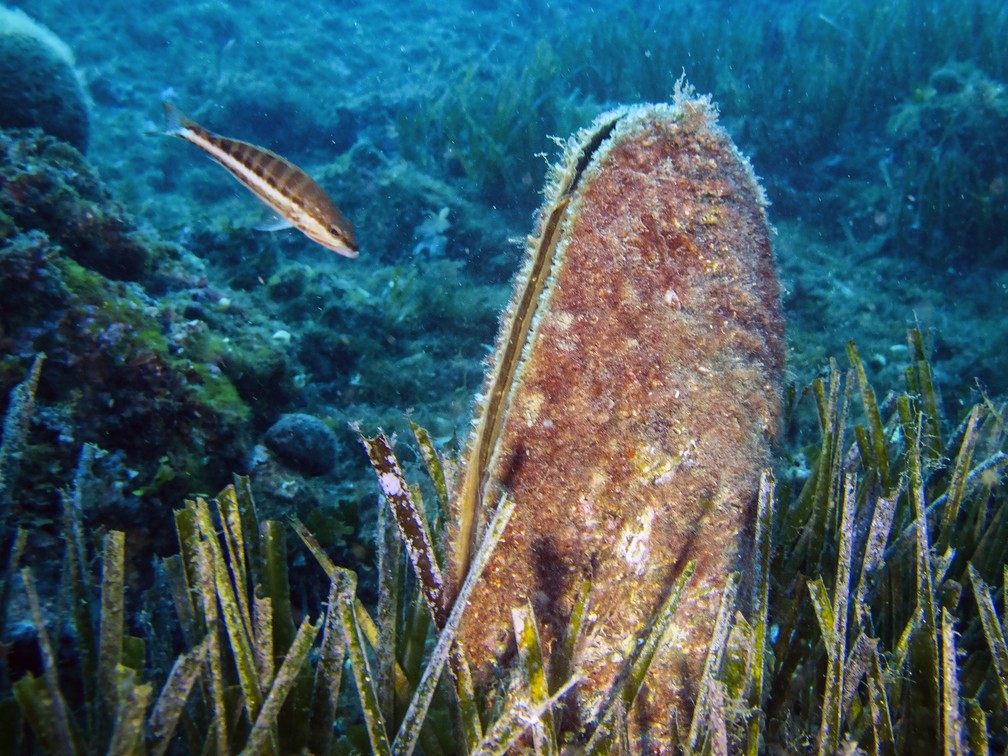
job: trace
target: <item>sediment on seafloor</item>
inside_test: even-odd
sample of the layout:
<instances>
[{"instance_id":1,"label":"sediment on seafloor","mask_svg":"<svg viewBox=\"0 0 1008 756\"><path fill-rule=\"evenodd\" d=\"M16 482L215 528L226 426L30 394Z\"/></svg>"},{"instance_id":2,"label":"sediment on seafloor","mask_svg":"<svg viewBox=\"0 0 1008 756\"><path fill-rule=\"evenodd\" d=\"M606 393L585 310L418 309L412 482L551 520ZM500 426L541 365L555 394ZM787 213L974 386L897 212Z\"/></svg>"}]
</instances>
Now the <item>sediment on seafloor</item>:
<instances>
[{"instance_id":1,"label":"sediment on seafloor","mask_svg":"<svg viewBox=\"0 0 1008 756\"><path fill-rule=\"evenodd\" d=\"M760 471L771 463L770 446L779 417L779 386L783 365L783 326L763 194L751 170L722 129L710 101L679 92L673 105L639 106L609 113L570 140L554 174L513 300L503 322L463 472L456 487L455 582L460 580L485 521L504 495L516 502L516 511L466 611L460 638L480 686L497 685L497 671L513 652L510 609L529 601L542 625L543 646L557 664L578 590L590 580L589 613L570 664L583 675L566 716L590 724L632 648L688 561L698 566L627 722L640 743L668 743L670 719L688 722L726 579L747 564Z\"/></svg>"}]
</instances>

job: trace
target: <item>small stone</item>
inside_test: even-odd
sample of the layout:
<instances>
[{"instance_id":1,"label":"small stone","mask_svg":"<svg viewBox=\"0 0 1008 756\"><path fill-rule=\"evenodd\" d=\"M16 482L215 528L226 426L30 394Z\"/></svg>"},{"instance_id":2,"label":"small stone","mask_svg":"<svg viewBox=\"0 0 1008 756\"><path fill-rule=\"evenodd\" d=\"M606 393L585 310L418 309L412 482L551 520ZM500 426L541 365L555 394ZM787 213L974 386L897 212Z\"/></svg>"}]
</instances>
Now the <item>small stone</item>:
<instances>
[{"instance_id":1,"label":"small stone","mask_svg":"<svg viewBox=\"0 0 1008 756\"><path fill-rule=\"evenodd\" d=\"M265 434L264 443L283 463L309 476L325 475L333 468L338 441L332 431L319 418L303 413L284 414Z\"/></svg>"}]
</instances>

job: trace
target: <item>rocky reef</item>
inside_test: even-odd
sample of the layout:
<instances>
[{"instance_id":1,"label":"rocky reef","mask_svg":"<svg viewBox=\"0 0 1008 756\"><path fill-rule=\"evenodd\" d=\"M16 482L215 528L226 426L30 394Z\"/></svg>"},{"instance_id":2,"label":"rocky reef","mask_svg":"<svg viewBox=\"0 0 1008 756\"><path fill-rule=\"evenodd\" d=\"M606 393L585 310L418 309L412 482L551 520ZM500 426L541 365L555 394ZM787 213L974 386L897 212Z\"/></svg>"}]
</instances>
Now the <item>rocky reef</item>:
<instances>
[{"instance_id":1,"label":"rocky reef","mask_svg":"<svg viewBox=\"0 0 1008 756\"><path fill-rule=\"evenodd\" d=\"M0 132L0 295L5 303L0 314L0 390L6 392L20 381L36 353L47 355L39 384L40 404L22 489L14 499L33 502L29 522L38 525L56 520L58 478L70 478L83 444L93 444L119 456L114 467L105 471L120 482L117 495L104 502L107 512L92 514L144 526L154 522L140 515L142 500L175 499L186 492L220 485L199 460L205 454L219 455L241 470L251 447L251 411L226 372L229 362L227 313L213 306L221 300L194 271L186 251L141 233L108 194L98 176L75 148L37 129Z\"/></svg>"},{"instance_id":2,"label":"rocky reef","mask_svg":"<svg viewBox=\"0 0 1008 756\"><path fill-rule=\"evenodd\" d=\"M88 98L74 66L74 57L68 46L49 30L20 11L0 6L0 81L4 82L0 94L0 129L38 127L83 151L87 150L90 128L90 116Z\"/></svg>"}]
</instances>

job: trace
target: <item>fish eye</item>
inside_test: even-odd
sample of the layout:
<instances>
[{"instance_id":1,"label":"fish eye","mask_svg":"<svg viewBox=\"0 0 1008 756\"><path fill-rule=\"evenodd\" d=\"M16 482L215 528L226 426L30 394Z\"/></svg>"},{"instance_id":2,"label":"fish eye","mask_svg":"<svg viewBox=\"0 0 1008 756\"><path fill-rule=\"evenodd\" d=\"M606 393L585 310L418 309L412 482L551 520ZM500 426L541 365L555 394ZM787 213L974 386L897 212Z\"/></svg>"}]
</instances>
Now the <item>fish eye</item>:
<instances>
[{"instance_id":1,"label":"fish eye","mask_svg":"<svg viewBox=\"0 0 1008 756\"><path fill-rule=\"evenodd\" d=\"M329 227L329 230L331 234L339 238L344 238L345 234L340 227L334 224Z\"/></svg>"}]
</instances>

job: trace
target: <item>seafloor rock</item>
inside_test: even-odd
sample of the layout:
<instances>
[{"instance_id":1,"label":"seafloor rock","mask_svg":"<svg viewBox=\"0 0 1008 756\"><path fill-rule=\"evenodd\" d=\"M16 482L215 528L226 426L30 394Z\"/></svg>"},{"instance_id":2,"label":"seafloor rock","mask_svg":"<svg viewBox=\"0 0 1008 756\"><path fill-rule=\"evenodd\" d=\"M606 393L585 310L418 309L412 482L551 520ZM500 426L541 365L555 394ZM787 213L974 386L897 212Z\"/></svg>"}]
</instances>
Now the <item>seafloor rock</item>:
<instances>
[{"instance_id":1,"label":"seafloor rock","mask_svg":"<svg viewBox=\"0 0 1008 756\"><path fill-rule=\"evenodd\" d=\"M335 435L319 418L303 413L284 414L265 434L263 443L286 464L308 475L323 475L329 472L334 465L337 443Z\"/></svg>"},{"instance_id":2,"label":"seafloor rock","mask_svg":"<svg viewBox=\"0 0 1008 756\"><path fill-rule=\"evenodd\" d=\"M89 132L89 107L83 87L75 71L73 56L69 48L50 31L19 11L0 7L0 129L38 127L84 152L87 148Z\"/></svg>"},{"instance_id":3,"label":"seafloor rock","mask_svg":"<svg viewBox=\"0 0 1008 756\"><path fill-rule=\"evenodd\" d=\"M570 141L547 198L525 268L501 332L464 475L454 497L458 510L456 582L462 577L483 526L503 495L517 503L515 513L465 612L460 638L480 686L494 686L498 667L513 651L512 608L530 601L542 625L543 648L560 654L575 598L587 579L591 581L590 607L570 668L580 670L575 716L580 723L594 722L633 647L687 562L696 559L696 571L628 720L639 749L664 751L670 742L669 721L687 722L728 574L747 567L760 472L772 463L769 445L779 418L779 387L784 357L779 292L760 189L749 166L718 126L710 102L679 95L674 106L640 107L608 114Z\"/></svg>"},{"instance_id":4,"label":"seafloor rock","mask_svg":"<svg viewBox=\"0 0 1008 756\"><path fill-rule=\"evenodd\" d=\"M35 528L57 526L61 522L59 489L77 463L82 443L89 442L116 455L118 469L128 470L119 511L158 499L173 504L192 491L216 490L229 471L240 466L250 447L250 409L229 379L230 352L242 348L242 359L252 359L262 352L244 345L261 343L262 320L252 314L207 307L219 299L181 249L138 232L76 148L37 129L0 131L0 412L11 387L20 381L36 353L47 354L39 384L38 401L19 489L11 494L20 506L12 517ZM88 507L88 515L103 517L115 507ZM170 536L170 530L152 526L153 537ZM158 522L148 514L143 524ZM152 508L166 516L168 508Z\"/></svg>"},{"instance_id":5,"label":"seafloor rock","mask_svg":"<svg viewBox=\"0 0 1008 756\"><path fill-rule=\"evenodd\" d=\"M121 207L113 201L97 174L77 150L37 129L0 132L0 240L18 231L43 231L50 240L60 246L65 254L88 268L116 280L138 280L150 268L152 240L143 240L126 217Z\"/></svg>"}]
</instances>

